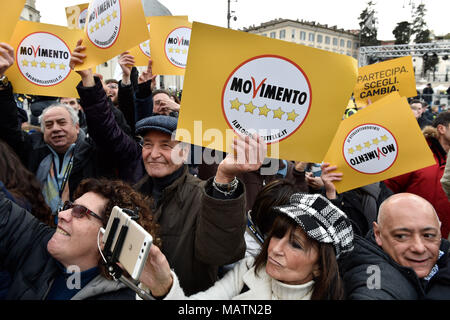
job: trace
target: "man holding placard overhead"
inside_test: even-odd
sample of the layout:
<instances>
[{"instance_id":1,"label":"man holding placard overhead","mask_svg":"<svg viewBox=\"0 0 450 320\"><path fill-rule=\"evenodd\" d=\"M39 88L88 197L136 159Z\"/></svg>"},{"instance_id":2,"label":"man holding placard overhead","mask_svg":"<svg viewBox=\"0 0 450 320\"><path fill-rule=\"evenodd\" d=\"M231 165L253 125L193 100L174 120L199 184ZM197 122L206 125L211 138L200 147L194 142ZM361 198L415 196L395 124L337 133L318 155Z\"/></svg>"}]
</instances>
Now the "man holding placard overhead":
<instances>
[{"instance_id":1,"label":"man holding placard overhead","mask_svg":"<svg viewBox=\"0 0 450 320\"><path fill-rule=\"evenodd\" d=\"M94 77L91 69L78 71L82 80L77 88L89 123L91 136L119 163L120 175L133 182L138 182L134 187L151 198L156 222L161 226L162 251L179 276L182 288L190 294L209 288L218 279L218 266L233 263L244 257L245 251L245 187L236 177L239 173L259 169L266 154L266 145L259 136L242 138L237 136L234 141L234 149L237 155L230 154L220 163L216 176L205 182L189 174L185 162L189 154L190 145L172 139L177 126L177 118L165 115L148 116L136 123L136 133L144 138L142 146L128 136L114 122L108 121L113 117L107 105L107 97L99 79ZM80 40L71 58L71 67L76 68L86 56Z\"/></svg>"},{"instance_id":2,"label":"man holding placard overhead","mask_svg":"<svg viewBox=\"0 0 450 320\"><path fill-rule=\"evenodd\" d=\"M2 108L2 117L0 117L0 138L4 140L14 149L28 169L35 174L42 186L44 198L52 210L56 223L58 210L66 200L73 200L73 193L78 185L84 178L105 176L110 177L115 176L110 161L101 160L102 156L92 139L88 138L79 126L78 113L71 107L61 103L54 104L46 108L40 117L41 131L30 135L24 134L18 125L17 110L13 95L12 85L4 76L5 71L14 64L14 49L6 43L0 43L0 76L4 79L0 86L0 104Z\"/></svg>"}]
</instances>

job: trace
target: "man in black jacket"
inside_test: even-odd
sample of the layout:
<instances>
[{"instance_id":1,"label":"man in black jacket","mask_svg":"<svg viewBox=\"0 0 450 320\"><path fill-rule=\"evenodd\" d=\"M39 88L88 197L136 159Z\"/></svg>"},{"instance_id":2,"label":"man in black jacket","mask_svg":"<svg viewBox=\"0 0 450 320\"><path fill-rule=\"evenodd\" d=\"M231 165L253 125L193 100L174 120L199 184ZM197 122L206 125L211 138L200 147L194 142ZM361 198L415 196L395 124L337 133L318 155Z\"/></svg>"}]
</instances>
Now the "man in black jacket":
<instances>
[{"instance_id":1,"label":"man in black jacket","mask_svg":"<svg viewBox=\"0 0 450 320\"><path fill-rule=\"evenodd\" d=\"M76 191L77 198L74 203L66 202L63 211L59 212L59 220L56 230L40 222L35 217L0 193L0 267L10 272L12 280L6 299L11 300L63 300L106 299L135 300L135 292L120 282L114 281L108 275L101 259L97 241L101 227L105 227L112 209L116 205L122 208L132 209L139 208L140 218L138 222L142 225L155 237L153 223L150 219L150 210L141 195L134 191L132 187L122 182L103 179L85 179Z\"/></svg>"},{"instance_id":2,"label":"man in black jacket","mask_svg":"<svg viewBox=\"0 0 450 320\"><path fill-rule=\"evenodd\" d=\"M450 299L450 261L449 254L450 244L446 239L441 239L440 222L432 205L424 199L416 195L408 193L399 193L390 197L381 205L377 222L373 222L373 232L369 232L366 238L356 237L354 250L340 264L348 298L353 299L379 299L383 300L400 299L414 300L421 299Z\"/></svg>"},{"instance_id":3,"label":"man in black jacket","mask_svg":"<svg viewBox=\"0 0 450 320\"><path fill-rule=\"evenodd\" d=\"M86 136L83 131L79 130L78 115L71 107L61 104L46 108L41 115L41 132L29 134L24 133L18 125L17 107L13 95L12 84L5 79L0 84L0 106L1 110L0 123L0 138L7 142L19 156L24 165L37 176L43 187L43 196L54 214L65 200L73 200L73 192L82 179L90 177L115 177L113 160L106 150L99 149L93 140ZM6 70L14 64L14 49L3 42L0 46L0 77L3 77Z\"/></svg>"}]
</instances>

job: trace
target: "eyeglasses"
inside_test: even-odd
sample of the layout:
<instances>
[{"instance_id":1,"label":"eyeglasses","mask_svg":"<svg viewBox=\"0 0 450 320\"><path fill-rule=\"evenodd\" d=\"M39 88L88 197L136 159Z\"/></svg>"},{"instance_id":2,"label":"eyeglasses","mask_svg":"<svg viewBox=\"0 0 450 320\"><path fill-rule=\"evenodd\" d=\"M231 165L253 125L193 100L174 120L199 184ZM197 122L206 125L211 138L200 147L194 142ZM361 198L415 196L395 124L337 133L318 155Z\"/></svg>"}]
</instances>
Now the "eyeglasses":
<instances>
[{"instance_id":1,"label":"eyeglasses","mask_svg":"<svg viewBox=\"0 0 450 320\"><path fill-rule=\"evenodd\" d=\"M111 84L107 84L107 87L111 89L118 89L118 85L114 83L109 83Z\"/></svg>"},{"instance_id":2,"label":"eyeglasses","mask_svg":"<svg viewBox=\"0 0 450 320\"><path fill-rule=\"evenodd\" d=\"M88 215L90 215L102 221L104 220L99 216L84 206L83 205L75 204L70 201L65 201L65 202L62 208L62 211L66 210L71 209L71 215L76 218L81 219L79 218L83 218L83 216L87 216L89 219Z\"/></svg>"}]
</instances>

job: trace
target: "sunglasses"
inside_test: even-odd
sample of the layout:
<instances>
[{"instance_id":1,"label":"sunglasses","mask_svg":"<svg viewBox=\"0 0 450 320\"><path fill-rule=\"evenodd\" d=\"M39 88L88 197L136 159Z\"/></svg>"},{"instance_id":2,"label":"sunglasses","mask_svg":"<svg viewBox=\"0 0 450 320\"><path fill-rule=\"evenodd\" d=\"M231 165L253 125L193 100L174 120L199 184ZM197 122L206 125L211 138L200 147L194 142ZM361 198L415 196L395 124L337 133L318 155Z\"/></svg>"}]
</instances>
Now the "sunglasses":
<instances>
[{"instance_id":1,"label":"sunglasses","mask_svg":"<svg viewBox=\"0 0 450 320\"><path fill-rule=\"evenodd\" d=\"M84 217L85 215L89 220L89 215L90 215L102 221L103 223L103 219L99 216L84 206L83 205L75 204L70 201L65 201L64 206L63 204L62 211L64 211L69 209L73 209L71 211L71 215L74 217L79 219Z\"/></svg>"}]
</instances>

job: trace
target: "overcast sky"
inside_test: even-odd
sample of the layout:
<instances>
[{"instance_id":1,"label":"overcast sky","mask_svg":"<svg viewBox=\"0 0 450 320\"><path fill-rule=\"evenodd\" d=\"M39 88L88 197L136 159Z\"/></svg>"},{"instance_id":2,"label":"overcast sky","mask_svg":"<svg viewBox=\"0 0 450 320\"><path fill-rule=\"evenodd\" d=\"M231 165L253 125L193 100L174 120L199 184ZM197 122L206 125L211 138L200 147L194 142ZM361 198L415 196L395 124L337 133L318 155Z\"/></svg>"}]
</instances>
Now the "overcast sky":
<instances>
[{"instance_id":1,"label":"overcast sky","mask_svg":"<svg viewBox=\"0 0 450 320\"><path fill-rule=\"evenodd\" d=\"M314 21L331 26L336 24L338 28L351 29L359 29L358 17L367 4L367 0L236 0L231 0L231 9L237 17L237 21L231 20L232 29L240 29L278 18L294 19ZM442 35L450 33L450 24L449 20L450 8L450 0L375 0L378 22L378 40L389 40L394 39L392 32L398 22L405 20L410 20L411 12L410 1L417 4L424 3L427 10L425 18L428 26L436 35ZM170 10L173 15L188 15L190 21L197 21L223 27L227 27L227 0L158 0ZM36 6L41 14L41 22L67 26L64 8L76 4L85 3L89 0L36 0Z\"/></svg>"}]
</instances>

